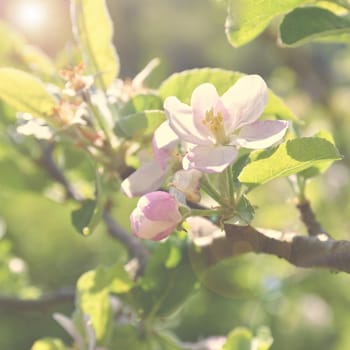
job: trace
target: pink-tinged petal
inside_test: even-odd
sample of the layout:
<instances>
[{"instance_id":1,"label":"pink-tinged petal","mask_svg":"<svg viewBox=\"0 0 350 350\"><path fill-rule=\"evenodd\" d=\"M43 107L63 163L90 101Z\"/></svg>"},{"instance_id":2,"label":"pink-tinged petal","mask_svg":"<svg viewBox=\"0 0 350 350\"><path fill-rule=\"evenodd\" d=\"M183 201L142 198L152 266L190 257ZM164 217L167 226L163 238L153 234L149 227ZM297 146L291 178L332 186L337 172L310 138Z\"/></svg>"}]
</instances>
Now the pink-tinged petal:
<instances>
[{"instance_id":1,"label":"pink-tinged petal","mask_svg":"<svg viewBox=\"0 0 350 350\"><path fill-rule=\"evenodd\" d=\"M157 190L163 182L166 176L166 170L162 169L160 165L156 161L152 161L144 164L122 182L121 187L122 192L129 197L134 197L143 195L146 193Z\"/></svg>"},{"instance_id":2,"label":"pink-tinged petal","mask_svg":"<svg viewBox=\"0 0 350 350\"><path fill-rule=\"evenodd\" d=\"M177 135L170 126L168 121L163 122L156 130L153 137L152 144L153 152L156 159L158 163L162 168L162 169L166 169L168 162L171 157L172 152L176 147L179 142L179 139Z\"/></svg>"},{"instance_id":3,"label":"pink-tinged petal","mask_svg":"<svg viewBox=\"0 0 350 350\"><path fill-rule=\"evenodd\" d=\"M282 139L286 132L289 124L287 121L279 120L267 120L263 121L258 121L249 125L244 126L241 130L235 142L239 146L252 149L261 149L266 148L274 144Z\"/></svg>"},{"instance_id":4,"label":"pink-tinged petal","mask_svg":"<svg viewBox=\"0 0 350 350\"><path fill-rule=\"evenodd\" d=\"M178 205L176 201L169 193L161 191L156 191L154 192L148 193L141 198L138 203L138 207L142 209L146 217L151 220L156 221L161 221L178 222L182 217L178 209Z\"/></svg>"},{"instance_id":5,"label":"pink-tinged petal","mask_svg":"<svg viewBox=\"0 0 350 350\"><path fill-rule=\"evenodd\" d=\"M203 124L203 120L206 116L206 113L211 110L214 109L220 100L219 96L215 87L215 86L209 83L205 83L200 85L193 91L191 99L191 105L194 119L194 123L198 130L204 135L211 136L210 130Z\"/></svg>"},{"instance_id":6,"label":"pink-tinged petal","mask_svg":"<svg viewBox=\"0 0 350 350\"><path fill-rule=\"evenodd\" d=\"M183 160L183 166L185 170L190 169L196 169L206 173L220 173L226 168L233 162L237 155L237 149L233 146L208 146L196 146L190 150L186 155Z\"/></svg>"},{"instance_id":7,"label":"pink-tinged petal","mask_svg":"<svg viewBox=\"0 0 350 350\"><path fill-rule=\"evenodd\" d=\"M179 211L177 202L169 193L158 191L146 194L139 199L137 206L130 215L130 221L132 232L137 236L143 239L156 240L160 240L166 237L173 232L177 225L182 219L181 213Z\"/></svg>"},{"instance_id":8,"label":"pink-tinged petal","mask_svg":"<svg viewBox=\"0 0 350 350\"><path fill-rule=\"evenodd\" d=\"M132 233L136 236L143 239L157 241L165 238L174 231L177 225L175 224L169 224L169 222L164 221L160 221L156 222L148 219L139 208L135 208L131 214L130 218L130 222Z\"/></svg>"},{"instance_id":9,"label":"pink-tinged petal","mask_svg":"<svg viewBox=\"0 0 350 350\"><path fill-rule=\"evenodd\" d=\"M208 144L211 142L206 139L206 135L204 135L199 131L194 123L193 113L191 107L181 102L176 98L176 97L172 96L167 98L164 102L164 107L170 126L180 139L187 142L197 144Z\"/></svg>"},{"instance_id":10,"label":"pink-tinged petal","mask_svg":"<svg viewBox=\"0 0 350 350\"><path fill-rule=\"evenodd\" d=\"M248 75L241 78L228 90L224 94L221 99L230 116L229 120L225 120L225 128L227 132L231 132L245 125L255 122L263 112L267 103L268 97L268 90L265 82L259 75Z\"/></svg>"}]
</instances>

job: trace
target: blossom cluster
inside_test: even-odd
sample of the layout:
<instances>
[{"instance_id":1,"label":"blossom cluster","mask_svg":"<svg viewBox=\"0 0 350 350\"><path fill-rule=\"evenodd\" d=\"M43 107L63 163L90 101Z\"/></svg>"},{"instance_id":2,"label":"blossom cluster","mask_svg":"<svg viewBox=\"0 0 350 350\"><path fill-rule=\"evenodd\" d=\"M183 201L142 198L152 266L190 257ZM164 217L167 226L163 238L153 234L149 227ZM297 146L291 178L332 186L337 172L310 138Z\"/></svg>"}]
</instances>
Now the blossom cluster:
<instances>
[{"instance_id":1,"label":"blossom cluster","mask_svg":"<svg viewBox=\"0 0 350 350\"><path fill-rule=\"evenodd\" d=\"M154 159L141 165L141 167L122 183L122 189L128 197L141 196L136 208L131 215L131 225L133 233L143 239L159 240L168 236L182 220L178 206L185 201L176 201L172 195L158 190L164 181L172 173L176 172L169 184L177 191L183 193L184 197L195 202L200 201L199 184L202 174L222 173L230 167L237 157L240 148L255 149L264 149L273 145L280 141L285 134L288 127L288 122L281 120L258 120L266 106L268 98L268 89L263 79L257 75L248 75L241 78L220 97L214 85L207 83L199 85L192 93L190 105L184 103L174 96L168 97L164 102L164 107L167 119L154 133L152 144Z\"/></svg>"}]
</instances>

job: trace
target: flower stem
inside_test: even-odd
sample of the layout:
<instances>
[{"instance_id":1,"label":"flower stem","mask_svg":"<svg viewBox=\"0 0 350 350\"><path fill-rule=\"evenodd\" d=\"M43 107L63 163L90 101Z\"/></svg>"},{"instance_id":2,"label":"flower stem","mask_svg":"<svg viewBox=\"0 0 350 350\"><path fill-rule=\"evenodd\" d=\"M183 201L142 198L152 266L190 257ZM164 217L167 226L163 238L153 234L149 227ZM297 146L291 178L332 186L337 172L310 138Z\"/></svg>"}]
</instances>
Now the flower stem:
<instances>
[{"instance_id":1,"label":"flower stem","mask_svg":"<svg viewBox=\"0 0 350 350\"><path fill-rule=\"evenodd\" d=\"M234 201L234 197L235 191L234 187L233 176L232 167L230 166L228 166L225 171L226 177L226 182L228 189L229 197L229 201L230 205L232 205Z\"/></svg>"},{"instance_id":2,"label":"flower stem","mask_svg":"<svg viewBox=\"0 0 350 350\"><path fill-rule=\"evenodd\" d=\"M218 203L225 207L227 206L227 204L224 200L221 195L212 185L208 179L206 175L202 177L201 182L201 188L211 197Z\"/></svg>"},{"instance_id":3,"label":"flower stem","mask_svg":"<svg viewBox=\"0 0 350 350\"><path fill-rule=\"evenodd\" d=\"M191 209L191 211L186 215L189 216L216 216L225 214L225 210L221 209Z\"/></svg>"},{"instance_id":4,"label":"flower stem","mask_svg":"<svg viewBox=\"0 0 350 350\"><path fill-rule=\"evenodd\" d=\"M98 123L98 124L105 135L107 140L110 146L111 145L112 147L112 139L111 135L110 130L106 122L103 117L95 106L90 102L89 101L89 106L94 116Z\"/></svg>"}]
</instances>

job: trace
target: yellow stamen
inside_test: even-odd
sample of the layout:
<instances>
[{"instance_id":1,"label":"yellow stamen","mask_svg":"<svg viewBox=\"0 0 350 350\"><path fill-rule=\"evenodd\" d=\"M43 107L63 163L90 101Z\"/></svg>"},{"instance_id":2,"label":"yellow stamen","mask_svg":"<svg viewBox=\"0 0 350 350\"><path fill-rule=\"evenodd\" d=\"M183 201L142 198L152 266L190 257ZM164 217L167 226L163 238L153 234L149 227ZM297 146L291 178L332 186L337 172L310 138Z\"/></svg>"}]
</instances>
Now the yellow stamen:
<instances>
[{"instance_id":1,"label":"yellow stamen","mask_svg":"<svg viewBox=\"0 0 350 350\"><path fill-rule=\"evenodd\" d=\"M202 121L203 125L205 125L211 132L215 138L217 144L225 144L227 141L227 137L225 133L223 119L221 111L216 114L214 114L214 112L213 107L212 109L206 112L205 117Z\"/></svg>"}]
</instances>

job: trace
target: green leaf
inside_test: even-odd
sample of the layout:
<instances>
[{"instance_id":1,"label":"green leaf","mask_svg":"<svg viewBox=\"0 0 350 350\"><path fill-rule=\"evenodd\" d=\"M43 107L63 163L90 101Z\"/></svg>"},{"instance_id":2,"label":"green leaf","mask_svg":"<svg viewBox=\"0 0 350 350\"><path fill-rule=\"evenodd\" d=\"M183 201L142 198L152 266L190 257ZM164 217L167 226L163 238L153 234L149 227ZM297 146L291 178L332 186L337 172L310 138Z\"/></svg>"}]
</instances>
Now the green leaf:
<instances>
[{"instance_id":1,"label":"green leaf","mask_svg":"<svg viewBox=\"0 0 350 350\"><path fill-rule=\"evenodd\" d=\"M252 349L251 344L253 337L251 332L249 329L241 327L242 328L237 328L230 333L229 334L225 344L224 345L222 349L223 350L250 350Z\"/></svg>"},{"instance_id":2,"label":"green leaf","mask_svg":"<svg viewBox=\"0 0 350 350\"><path fill-rule=\"evenodd\" d=\"M126 115L133 114L137 112L142 112L146 110L161 110L163 105L162 100L158 95L152 94L140 94L142 95L137 95L131 98L121 110L119 115Z\"/></svg>"},{"instance_id":3,"label":"green leaf","mask_svg":"<svg viewBox=\"0 0 350 350\"><path fill-rule=\"evenodd\" d=\"M257 331L257 335L254 339L254 340L257 345L257 350L269 350L273 342L273 338L272 338L270 329L268 327L262 326Z\"/></svg>"},{"instance_id":4,"label":"green leaf","mask_svg":"<svg viewBox=\"0 0 350 350\"><path fill-rule=\"evenodd\" d=\"M110 186L110 182L106 181L104 170L96 171L95 180L95 199L87 199L82 202L80 208L72 212L71 217L72 223L77 231L85 236L92 234L99 223L101 219L106 202L106 193L110 192L113 188Z\"/></svg>"},{"instance_id":5,"label":"green leaf","mask_svg":"<svg viewBox=\"0 0 350 350\"><path fill-rule=\"evenodd\" d=\"M272 19L276 16L284 14L303 4L316 2L311 0L262 0L258 1L254 0L228 0L228 16L225 25L225 29L227 37L232 46L237 47L244 45L259 35L267 26Z\"/></svg>"},{"instance_id":6,"label":"green leaf","mask_svg":"<svg viewBox=\"0 0 350 350\"><path fill-rule=\"evenodd\" d=\"M142 311L144 316L149 315L166 316L172 313L180 307L193 291L194 285L196 280L189 261L188 260L187 248L186 243L169 238L165 243L156 246L156 248L152 253L144 275L139 280L139 286L133 290L134 299L137 303L136 307Z\"/></svg>"},{"instance_id":7,"label":"green leaf","mask_svg":"<svg viewBox=\"0 0 350 350\"><path fill-rule=\"evenodd\" d=\"M100 220L102 214L100 209L97 204L97 200L88 199L83 201L80 208L72 212L71 217L73 225L77 231L85 236L89 235L93 232Z\"/></svg>"},{"instance_id":8,"label":"green leaf","mask_svg":"<svg viewBox=\"0 0 350 350\"><path fill-rule=\"evenodd\" d=\"M124 325L120 325L116 326L113 330L113 334L111 340L109 341L109 345L108 349L139 350L149 350L153 348L150 345L150 338L141 333L140 329L130 324L126 324Z\"/></svg>"},{"instance_id":9,"label":"green leaf","mask_svg":"<svg viewBox=\"0 0 350 350\"><path fill-rule=\"evenodd\" d=\"M147 110L143 112L138 112L118 119L115 125L114 130L117 136L128 138L135 138L148 136L152 135L155 130L165 119L165 115L164 111L158 110Z\"/></svg>"},{"instance_id":10,"label":"green leaf","mask_svg":"<svg viewBox=\"0 0 350 350\"><path fill-rule=\"evenodd\" d=\"M109 268L104 267L100 267L95 270L87 272L80 277L77 283L77 298L76 303L80 314L84 315L88 315L91 319L96 335L97 343L102 344L107 341L112 325L112 313L109 296L110 292L117 293L126 293L132 288L133 284L132 280L129 277L121 264L118 263Z\"/></svg>"},{"instance_id":11,"label":"green leaf","mask_svg":"<svg viewBox=\"0 0 350 350\"><path fill-rule=\"evenodd\" d=\"M251 156L252 162L246 165L239 176L241 182L251 186L259 185L275 179L292 175L314 166L319 166L325 163L329 164L329 162L341 159L338 151L332 143L323 138L317 137L311 137L307 138L301 138L290 140L278 146L275 150L261 151L253 152Z\"/></svg>"},{"instance_id":12,"label":"green leaf","mask_svg":"<svg viewBox=\"0 0 350 350\"><path fill-rule=\"evenodd\" d=\"M260 350L268 350L272 344L273 340L271 336L269 328L265 327L260 327L257 332L257 336L253 338L252 332L248 329L243 327L239 327L230 332L226 341L222 349L223 350L249 350L253 349Z\"/></svg>"},{"instance_id":13,"label":"green leaf","mask_svg":"<svg viewBox=\"0 0 350 350\"><path fill-rule=\"evenodd\" d=\"M328 162L325 161L315 166L313 166L299 173L298 175L303 177L304 179L308 179L319 175L323 173L330 167L333 162L333 160L332 160ZM319 131L315 136L326 140L333 144L336 148L334 139L332 135L332 134L327 131Z\"/></svg>"},{"instance_id":14,"label":"green leaf","mask_svg":"<svg viewBox=\"0 0 350 350\"><path fill-rule=\"evenodd\" d=\"M301 124L302 123L289 107L286 105L280 97L276 95L270 90L269 89L268 102L268 103L264 111L264 114L269 115L269 114L274 115L280 119L292 120L293 121L299 124Z\"/></svg>"},{"instance_id":15,"label":"green leaf","mask_svg":"<svg viewBox=\"0 0 350 350\"><path fill-rule=\"evenodd\" d=\"M193 90L199 85L207 82L213 84L217 89L220 95L224 93L229 88L243 75L242 73L214 68L204 68L198 69L186 70L182 72L173 74L160 85L159 92L160 96L164 99L170 96L175 96L185 103L189 104Z\"/></svg>"},{"instance_id":16,"label":"green leaf","mask_svg":"<svg viewBox=\"0 0 350 350\"><path fill-rule=\"evenodd\" d=\"M176 73L172 75L161 84L159 91L160 96L164 99L170 96L175 96L185 103L189 104L193 90L199 85L203 83L210 83L214 85L220 96L227 90L240 78L245 75L243 73L220 69L214 68L204 68L200 69L187 70L180 73ZM282 119L297 121L297 118L287 105L276 95L269 89L269 99L264 114L272 114Z\"/></svg>"},{"instance_id":17,"label":"green leaf","mask_svg":"<svg viewBox=\"0 0 350 350\"><path fill-rule=\"evenodd\" d=\"M22 35L9 26L6 22L0 20L0 40L1 44L0 49L0 58L2 64L11 64L10 57L13 60L12 54L20 47L26 44L26 40L23 35Z\"/></svg>"},{"instance_id":18,"label":"green leaf","mask_svg":"<svg viewBox=\"0 0 350 350\"><path fill-rule=\"evenodd\" d=\"M245 226L249 225L252 220L253 220L255 212L254 208L246 197L242 196L239 202L235 208L234 215L233 217L226 221L225 222L225 223L229 223L235 225L241 226Z\"/></svg>"},{"instance_id":19,"label":"green leaf","mask_svg":"<svg viewBox=\"0 0 350 350\"><path fill-rule=\"evenodd\" d=\"M4 101L20 112L27 112L36 117L47 118L53 114L54 109L57 105L54 97L47 92L43 83L31 75L19 70L11 68L0 68L0 99Z\"/></svg>"},{"instance_id":20,"label":"green leaf","mask_svg":"<svg viewBox=\"0 0 350 350\"><path fill-rule=\"evenodd\" d=\"M298 46L313 41L344 41L349 42L350 22L350 17L339 16L328 10L317 7L306 7L304 8L297 8L285 16L280 27L280 37L283 43L288 46Z\"/></svg>"},{"instance_id":21,"label":"green leaf","mask_svg":"<svg viewBox=\"0 0 350 350\"><path fill-rule=\"evenodd\" d=\"M67 350L67 348L64 344L60 339L48 338L43 338L43 339L36 341L33 345L31 349L32 350Z\"/></svg>"},{"instance_id":22,"label":"green leaf","mask_svg":"<svg viewBox=\"0 0 350 350\"><path fill-rule=\"evenodd\" d=\"M88 69L91 74L96 74L97 83L102 89L106 90L117 76L119 71L119 59L115 50L112 44L113 36L113 26L108 11L105 0L72 0L72 19L75 36L81 47Z\"/></svg>"},{"instance_id":23,"label":"green leaf","mask_svg":"<svg viewBox=\"0 0 350 350\"><path fill-rule=\"evenodd\" d=\"M23 63L29 68L33 71L37 72L47 77L53 76L56 72L56 69L54 63L50 57L37 47L30 45L24 45L20 48L18 48L18 53Z\"/></svg>"}]
</instances>

